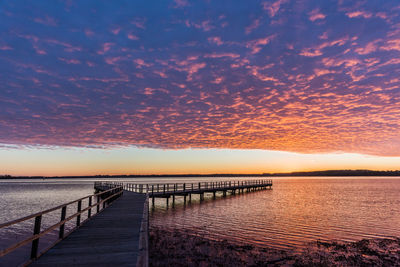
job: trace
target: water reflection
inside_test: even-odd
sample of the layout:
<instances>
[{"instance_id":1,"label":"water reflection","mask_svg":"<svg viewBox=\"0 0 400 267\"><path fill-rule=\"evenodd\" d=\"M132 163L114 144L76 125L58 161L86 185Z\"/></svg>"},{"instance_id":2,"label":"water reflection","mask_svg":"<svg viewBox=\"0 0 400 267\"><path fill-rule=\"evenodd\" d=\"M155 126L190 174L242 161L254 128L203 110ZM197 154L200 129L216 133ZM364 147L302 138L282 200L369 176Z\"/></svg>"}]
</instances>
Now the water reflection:
<instances>
[{"instance_id":1,"label":"water reflection","mask_svg":"<svg viewBox=\"0 0 400 267\"><path fill-rule=\"evenodd\" d=\"M175 208L166 209L166 199L157 199L150 216L150 224L156 226L192 230L211 239L226 239L258 245L289 249L301 248L305 243L316 240L329 241L333 240L354 241L362 238L400 236L400 179L374 178L274 178L273 190L265 190L227 196L223 198L221 192L214 201L210 193L200 205L199 195L193 195L191 204L183 205L183 197L176 197ZM12 220L62 204L93 193L93 182L105 179L55 179L57 180L11 181L0 181L0 223ZM16 240L21 240L33 230L33 221L14 228L0 230L0 248L3 249ZM231 178L164 178L140 179L124 178L113 181L136 183L193 183L209 181L227 181ZM43 227L52 225L61 218L58 212L43 219ZM29 255L29 245L24 250L17 255ZM69 212L73 213L75 208L71 207ZM52 236L58 236L55 231ZM39 244L44 245L42 239Z\"/></svg>"},{"instance_id":2,"label":"water reflection","mask_svg":"<svg viewBox=\"0 0 400 267\"><path fill-rule=\"evenodd\" d=\"M182 200L177 201L178 205L175 209L165 210L165 200L157 199L155 208L151 215L150 224L160 227L165 227L194 230L210 238L226 239L258 245L265 245L277 248L292 249L301 248L308 242L317 240L328 241L333 240L354 241L362 238L400 236L400 197L398 193L400 189L400 180L396 179L295 179L276 179L272 190L257 191L247 194L231 196L214 201L207 201L201 204L188 205L184 208L179 208L182 204Z\"/></svg>"}]
</instances>

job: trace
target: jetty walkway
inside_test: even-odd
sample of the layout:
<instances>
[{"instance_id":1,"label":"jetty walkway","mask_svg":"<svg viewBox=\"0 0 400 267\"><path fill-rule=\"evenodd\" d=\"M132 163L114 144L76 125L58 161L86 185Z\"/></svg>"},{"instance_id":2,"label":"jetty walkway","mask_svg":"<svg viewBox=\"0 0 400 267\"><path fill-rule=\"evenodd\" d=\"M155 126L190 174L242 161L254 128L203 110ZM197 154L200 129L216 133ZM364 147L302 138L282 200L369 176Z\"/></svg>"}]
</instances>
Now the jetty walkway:
<instances>
[{"instance_id":1,"label":"jetty walkway","mask_svg":"<svg viewBox=\"0 0 400 267\"><path fill-rule=\"evenodd\" d=\"M204 194L211 193L215 200L217 192L226 197L227 193L234 194L257 190L268 189L272 188L272 180L247 180L245 181L207 182L193 183L153 184L118 183L112 182L94 182L95 194L34 214L9 222L0 224L0 229L12 226L19 223L34 220L32 235L0 251L0 265L11 266L19 265L28 266L148 266L148 225L149 197L154 205L154 198L165 198L167 206L170 198L174 207L176 196L183 196L185 205L188 196L190 204L193 194L199 194L200 202L204 201ZM14 264L4 261L14 250L31 244L29 259L23 263ZM42 230L42 217L59 210L60 221ZM57 231L58 239L50 245L46 244L45 248L39 247L39 240L45 236L53 234ZM74 222L74 227L65 228L68 222ZM76 211L71 214L71 209Z\"/></svg>"},{"instance_id":2,"label":"jetty walkway","mask_svg":"<svg viewBox=\"0 0 400 267\"><path fill-rule=\"evenodd\" d=\"M116 200L111 206L86 223L31 264L30 266L111 266L147 266L147 244L140 244L147 241L148 229L147 231L148 216L143 214L147 211L144 204L146 200L146 195L125 191L120 198ZM141 242L140 237L141 231L146 240Z\"/></svg>"},{"instance_id":3,"label":"jetty walkway","mask_svg":"<svg viewBox=\"0 0 400 267\"><path fill-rule=\"evenodd\" d=\"M183 196L183 201L185 205L188 197L188 202L191 203L192 199L192 195L197 194L200 198L200 202L204 200L204 195L207 193L212 193L214 200L217 193L221 193L225 198L228 192L233 195L251 191L266 189L272 189L272 180L242 180L240 181L229 181L209 182L187 183L176 183L170 184L166 183L160 184L138 184L128 183L123 185L124 190L141 193L148 192L149 198L151 198L154 207L155 198L162 198L166 199L166 206L168 209L169 203L169 199L172 198L172 206L175 206L175 196Z\"/></svg>"}]
</instances>

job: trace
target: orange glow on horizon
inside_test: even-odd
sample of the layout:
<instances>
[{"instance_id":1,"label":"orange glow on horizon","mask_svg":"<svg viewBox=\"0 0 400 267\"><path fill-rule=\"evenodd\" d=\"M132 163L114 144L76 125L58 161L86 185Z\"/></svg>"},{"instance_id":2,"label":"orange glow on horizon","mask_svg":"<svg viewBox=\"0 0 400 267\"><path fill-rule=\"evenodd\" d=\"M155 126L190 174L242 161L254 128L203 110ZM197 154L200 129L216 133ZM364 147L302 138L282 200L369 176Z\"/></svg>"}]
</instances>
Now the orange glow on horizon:
<instances>
[{"instance_id":1,"label":"orange glow on horizon","mask_svg":"<svg viewBox=\"0 0 400 267\"><path fill-rule=\"evenodd\" d=\"M169 150L128 148L111 150L91 149L55 149L51 150L39 149L0 151L0 157L5 158L0 164L0 174L6 174L18 176L53 176L108 175L135 175L168 174L252 174L273 173L343 169L397 170L400 165L400 157L381 157L356 154L303 154L277 151L255 150L220 150L216 149L210 150L205 149Z\"/></svg>"}]
</instances>

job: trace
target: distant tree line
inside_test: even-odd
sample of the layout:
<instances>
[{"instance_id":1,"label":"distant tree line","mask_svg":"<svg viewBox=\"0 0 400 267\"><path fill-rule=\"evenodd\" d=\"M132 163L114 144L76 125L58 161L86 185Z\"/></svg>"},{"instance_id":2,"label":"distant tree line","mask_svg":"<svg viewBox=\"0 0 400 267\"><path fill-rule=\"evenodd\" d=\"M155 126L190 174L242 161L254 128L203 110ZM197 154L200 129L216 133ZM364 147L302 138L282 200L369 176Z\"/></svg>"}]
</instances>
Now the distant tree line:
<instances>
[{"instance_id":1,"label":"distant tree line","mask_svg":"<svg viewBox=\"0 0 400 267\"><path fill-rule=\"evenodd\" d=\"M274 173L252 174L165 174L143 175L102 175L80 176L53 176L49 177L41 176L22 176L0 175L0 179L33 179L56 178L105 178L109 179L116 178L151 178L174 177L282 177L317 176L400 176L400 170L390 171L383 171L361 170L326 170L324 171L294 172L282 173Z\"/></svg>"},{"instance_id":2,"label":"distant tree line","mask_svg":"<svg viewBox=\"0 0 400 267\"><path fill-rule=\"evenodd\" d=\"M273 176L400 176L400 172L399 170L391 171L384 171L362 170L326 170L324 171L319 171L301 172L279 173L271 173L273 174L264 173L264 175Z\"/></svg>"}]
</instances>

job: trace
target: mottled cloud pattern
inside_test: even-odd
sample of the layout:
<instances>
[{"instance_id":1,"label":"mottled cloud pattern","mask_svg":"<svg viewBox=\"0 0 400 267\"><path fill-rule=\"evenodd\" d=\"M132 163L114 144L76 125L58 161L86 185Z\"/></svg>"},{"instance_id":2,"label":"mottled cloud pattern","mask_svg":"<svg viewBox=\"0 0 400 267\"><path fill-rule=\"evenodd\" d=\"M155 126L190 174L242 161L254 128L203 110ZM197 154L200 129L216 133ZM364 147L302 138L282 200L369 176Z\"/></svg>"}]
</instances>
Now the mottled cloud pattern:
<instances>
[{"instance_id":1,"label":"mottled cloud pattern","mask_svg":"<svg viewBox=\"0 0 400 267\"><path fill-rule=\"evenodd\" d=\"M4 0L0 4L0 141L4 146L62 146L95 147L130 146L165 148L238 148L279 150L305 153L328 152L351 152L387 156L400 156L400 4L397 0L377 1L310 1L306 0L242 1L117 1L93 0L89 1L59 0L28 1Z\"/></svg>"}]
</instances>

